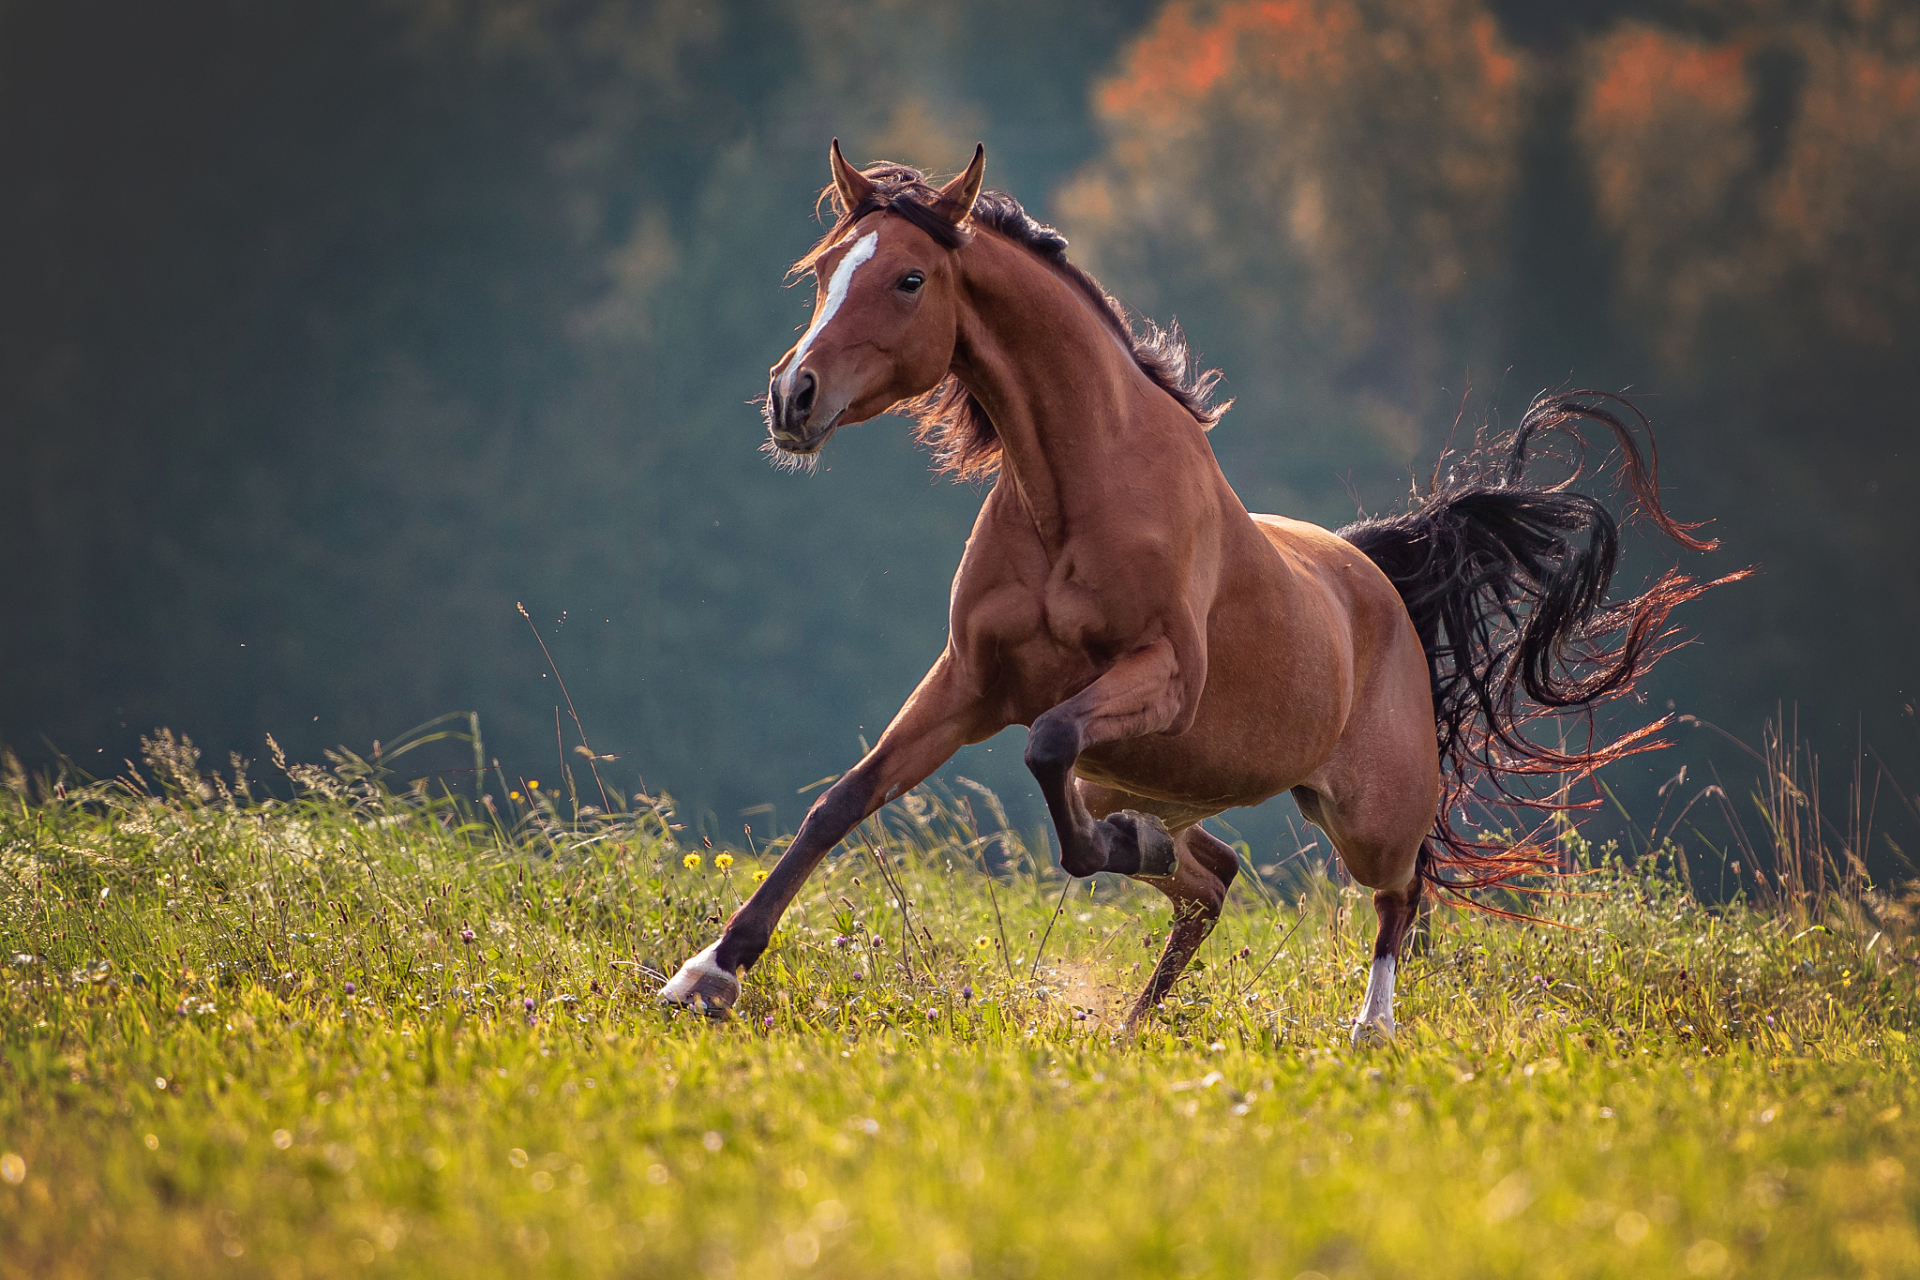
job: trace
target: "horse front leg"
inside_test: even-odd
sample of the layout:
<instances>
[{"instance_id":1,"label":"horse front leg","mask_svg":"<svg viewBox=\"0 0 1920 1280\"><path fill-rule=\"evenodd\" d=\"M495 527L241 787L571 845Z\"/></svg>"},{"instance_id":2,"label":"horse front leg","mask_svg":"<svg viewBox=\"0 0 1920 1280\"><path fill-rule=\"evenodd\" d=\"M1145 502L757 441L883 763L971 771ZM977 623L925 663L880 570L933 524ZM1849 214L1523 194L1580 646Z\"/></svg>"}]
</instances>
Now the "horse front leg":
<instances>
[{"instance_id":1,"label":"horse front leg","mask_svg":"<svg viewBox=\"0 0 1920 1280\"><path fill-rule=\"evenodd\" d=\"M984 723L977 700L959 686L950 656L945 654L923 680L867 756L817 799L774 869L723 927L721 937L686 961L661 991L662 1001L704 1009L730 1008L740 994L739 971L751 966L765 950L780 919L818 864L858 823L929 776L961 746L985 738L1002 726Z\"/></svg>"},{"instance_id":2,"label":"horse front leg","mask_svg":"<svg viewBox=\"0 0 1920 1280\"><path fill-rule=\"evenodd\" d=\"M1163 876L1172 874L1175 863L1174 841L1163 821L1156 816L1124 809L1095 820L1073 784L1072 768L1083 751L1101 744L1163 731L1177 722L1183 709L1183 689L1177 680L1178 663L1172 642L1164 637L1124 658L1082 692L1038 717L1032 724L1025 759L1042 790L1061 844L1061 865L1071 876L1084 877L1106 870L1130 875Z\"/></svg>"}]
</instances>

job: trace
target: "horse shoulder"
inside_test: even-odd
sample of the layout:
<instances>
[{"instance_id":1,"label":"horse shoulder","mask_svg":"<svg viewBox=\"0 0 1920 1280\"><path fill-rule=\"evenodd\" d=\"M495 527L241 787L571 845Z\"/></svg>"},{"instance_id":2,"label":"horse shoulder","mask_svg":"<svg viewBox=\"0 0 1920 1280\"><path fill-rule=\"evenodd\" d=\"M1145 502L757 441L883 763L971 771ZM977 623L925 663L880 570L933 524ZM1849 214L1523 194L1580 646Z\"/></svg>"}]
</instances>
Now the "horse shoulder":
<instances>
[{"instance_id":1,"label":"horse shoulder","mask_svg":"<svg viewBox=\"0 0 1920 1280\"><path fill-rule=\"evenodd\" d=\"M1030 518L1016 499L1009 503L1005 491L1007 483L1003 478L991 491L978 516L953 581L950 602L950 633L953 646L964 663L977 671L993 664L989 660L1013 641L1041 630L1044 625L1043 597L1050 567Z\"/></svg>"}]
</instances>

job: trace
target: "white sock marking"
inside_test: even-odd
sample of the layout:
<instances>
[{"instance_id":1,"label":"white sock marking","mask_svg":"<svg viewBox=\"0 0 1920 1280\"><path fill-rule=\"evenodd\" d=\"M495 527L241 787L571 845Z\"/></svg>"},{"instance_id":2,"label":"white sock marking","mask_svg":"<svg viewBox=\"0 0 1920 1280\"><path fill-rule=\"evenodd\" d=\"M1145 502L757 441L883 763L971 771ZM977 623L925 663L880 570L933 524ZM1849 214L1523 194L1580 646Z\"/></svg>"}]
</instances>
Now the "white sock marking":
<instances>
[{"instance_id":1,"label":"white sock marking","mask_svg":"<svg viewBox=\"0 0 1920 1280\"><path fill-rule=\"evenodd\" d=\"M1359 1023L1367 1025L1378 1025L1391 1032L1395 1026L1392 1013L1396 964L1393 956L1380 956L1373 961L1367 989L1360 1012Z\"/></svg>"},{"instance_id":2,"label":"white sock marking","mask_svg":"<svg viewBox=\"0 0 1920 1280\"><path fill-rule=\"evenodd\" d=\"M689 959L663 988L661 994L662 998L679 1003L687 1003L693 996L700 977L718 975L737 989L739 984L737 976L729 974L712 959L719 945L717 940Z\"/></svg>"},{"instance_id":3,"label":"white sock marking","mask_svg":"<svg viewBox=\"0 0 1920 1280\"><path fill-rule=\"evenodd\" d=\"M846 299L855 270L874 255L877 245L877 231L870 231L855 241L837 265L829 281L825 301L799 343L781 376L782 395L790 394L793 376L803 362L812 343L832 320Z\"/></svg>"}]
</instances>

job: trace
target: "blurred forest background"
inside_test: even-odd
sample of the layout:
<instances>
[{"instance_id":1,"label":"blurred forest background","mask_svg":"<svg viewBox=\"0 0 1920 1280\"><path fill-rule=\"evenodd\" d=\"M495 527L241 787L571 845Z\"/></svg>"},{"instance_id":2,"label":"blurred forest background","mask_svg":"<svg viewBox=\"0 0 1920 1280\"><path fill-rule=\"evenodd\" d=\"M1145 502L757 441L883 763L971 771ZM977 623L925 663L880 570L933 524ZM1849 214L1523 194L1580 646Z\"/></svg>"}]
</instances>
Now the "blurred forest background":
<instances>
[{"instance_id":1,"label":"blurred forest background","mask_svg":"<svg viewBox=\"0 0 1920 1280\"><path fill-rule=\"evenodd\" d=\"M58 752L107 774L158 724L190 733L211 758L366 745L443 712L473 709L509 777L552 776L557 692L515 601L540 623L611 780L668 791L717 839L797 822L803 785L847 767L943 645L947 587L981 491L937 480L895 419L841 434L811 477L768 468L752 398L811 307L811 288L782 289L782 271L820 231L811 213L833 134L857 162L888 157L951 173L984 138L989 180L1065 230L1079 260L1139 312L1181 322L1237 401L1212 442L1248 506L1335 523L1397 503L1463 421L1512 421L1533 391L1562 383L1639 391L1659 430L1670 508L1726 542L1691 568L1764 570L1685 611L1698 644L1664 666L1639 717L1674 707L1752 742L1783 707L1838 779L1869 746L1910 786L1920 779L1914 703L1920 572L1920 7L1869 0L1307 0L1085 4L1038 0L0 0L0 738L36 764ZM1614 782L1636 807L1684 763L1695 791L1715 766L1738 799L1755 766L1718 736L1684 729L1677 750L1628 763ZM955 764L1022 801L1018 730ZM1641 541L1627 575L1637 582L1673 557ZM1285 828L1273 814L1235 823L1263 843Z\"/></svg>"}]
</instances>

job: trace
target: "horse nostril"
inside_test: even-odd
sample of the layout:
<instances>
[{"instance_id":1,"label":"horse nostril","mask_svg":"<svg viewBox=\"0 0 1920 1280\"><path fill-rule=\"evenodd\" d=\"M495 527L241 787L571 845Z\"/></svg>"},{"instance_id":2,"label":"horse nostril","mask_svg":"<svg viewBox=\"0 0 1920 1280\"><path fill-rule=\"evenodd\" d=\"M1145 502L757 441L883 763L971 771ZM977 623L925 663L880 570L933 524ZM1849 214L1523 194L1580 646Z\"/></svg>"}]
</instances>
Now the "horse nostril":
<instances>
[{"instance_id":1,"label":"horse nostril","mask_svg":"<svg viewBox=\"0 0 1920 1280\"><path fill-rule=\"evenodd\" d=\"M768 395L769 411L770 420L777 423L780 418L782 403L778 388L779 384L778 378L770 379Z\"/></svg>"},{"instance_id":2,"label":"horse nostril","mask_svg":"<svg viewBox=\"0 0 1920 1280\"><path fill-rule=\"evenodd\" d=\"M816 390L816 381L812 372L804 371L796 378L793 393L790 402L793 411L803 421L810 412L813 404Z\"/></svg>"}]
</instances>

